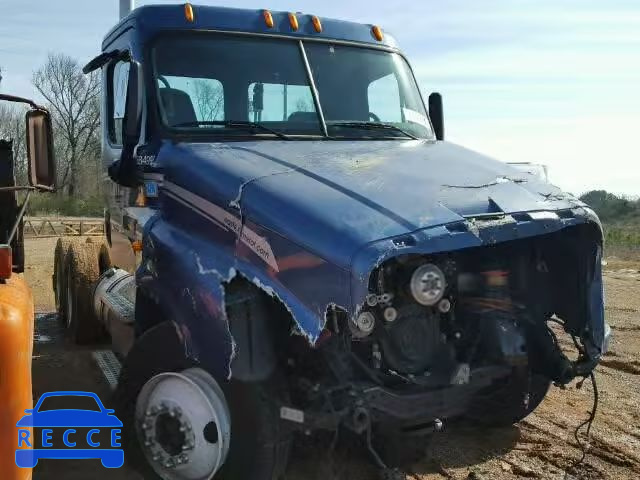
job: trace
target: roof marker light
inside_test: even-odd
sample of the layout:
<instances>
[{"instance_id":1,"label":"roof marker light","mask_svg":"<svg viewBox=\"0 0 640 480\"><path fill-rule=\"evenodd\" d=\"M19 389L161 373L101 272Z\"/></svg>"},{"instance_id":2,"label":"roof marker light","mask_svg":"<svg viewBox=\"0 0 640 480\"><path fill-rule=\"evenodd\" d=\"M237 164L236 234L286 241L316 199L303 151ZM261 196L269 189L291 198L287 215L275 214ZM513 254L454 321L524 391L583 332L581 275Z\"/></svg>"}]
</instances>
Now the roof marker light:
<instances>
[{"instance_id":1,"label":"roof marker light","mask_svg":"<svg viewBox=\"0 0 640 480\"><path fill-rule=\"evenodd\" d=\"M186 20L191 23L194 22L194 12L193 7L190 3L186 3L184 6L185 16Z\"/></svg>"},{"instance_id":2,"label":"roof marker light","mask_svg":"<svg viewBox=\"0 0 640 480\"><path fill-rule=\"evenodd\" d=\"M375 39L379 41L382 41L384 37L383 38L383 33L381 28L378 26L373 26L372 29L372 33Z\"/></svg>"},{"instance_id":3,"label":"roof marker light","mask_svg":"<svg viewBox=\"0 0 640 480\"><path fill-rule=\"evenodd\" d=\"M322 32L322 25L320 19L316 16L312 16L312 23L314 27L315 31L319 33Z\"/></svg>"},{"instance_id":4,"label":"roof marker light","mask_svg":"<svg viewBox=\"0 0 640 480\"><path fill-rule=\"evenodd\" d=\"M274 22L273 17L270 11L266 10L263 11L263 15L265 22L266 26L269 28L273 28L274 26Z\"/></svg>"},{"instance_id":5,"label":"roof marker light","mask_svg":"<svg viewBox=\"0 0 640 480\"><path fill-rule=\"evenodd\" d=\"M289 13L288 15L290 24L292 29L292 30L297 31L299 27L298 19L294 13Z\"/></svg>"}]
</instances>

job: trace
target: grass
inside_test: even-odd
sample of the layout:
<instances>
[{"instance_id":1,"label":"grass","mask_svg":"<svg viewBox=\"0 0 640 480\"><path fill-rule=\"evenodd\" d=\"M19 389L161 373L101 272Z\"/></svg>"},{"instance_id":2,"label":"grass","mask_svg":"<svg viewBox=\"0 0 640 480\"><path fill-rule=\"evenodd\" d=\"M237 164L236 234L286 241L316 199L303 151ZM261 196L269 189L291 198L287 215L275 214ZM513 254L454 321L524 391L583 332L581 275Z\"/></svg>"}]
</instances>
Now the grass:
<instances>
[{"instance_id":1,"label":"grass","mask_svg":"<svg viewBox=\"0 0 640 480\"><path fill-rule=\"evenodd\" d=\"M104 208L104 198L101 196L92 196L84 198L72 198L62 195L42 193L33 193L26 211L28 216L85 216L89 217L102 216Z\"/></svg>"},{"instance_id":2,"label":"grass","mask_svg":"<svg viewBox=\"0 0 640 480\"><path fill-rule=\"evenodd\" d=\"M623 261L631 262L634 265L640 265L640 225L624 224L619 225L605 225L605 244L604 253L610 264L613 258Z\"/></svg>"}]
</instances>

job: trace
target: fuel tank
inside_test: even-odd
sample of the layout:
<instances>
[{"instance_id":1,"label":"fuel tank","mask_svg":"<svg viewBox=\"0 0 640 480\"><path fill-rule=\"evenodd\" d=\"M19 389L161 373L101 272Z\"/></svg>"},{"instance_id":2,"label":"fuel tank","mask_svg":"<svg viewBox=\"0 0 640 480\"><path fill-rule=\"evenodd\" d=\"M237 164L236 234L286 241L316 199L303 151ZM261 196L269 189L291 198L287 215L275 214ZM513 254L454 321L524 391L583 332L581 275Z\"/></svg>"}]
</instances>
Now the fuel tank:
<instances>
[{"instance_id":1,"label":"fuel tank","mask_svg":"<svg viewBox=\"0 0 640 480\"><path fill-rule=\"evenodd\" d=\"M32 478L31 469L18 468L15 463L15 451L18 446L18 431L16 424L25 414L25 409L33 408L31 366L32 362L34 326L34 309L31 291L22 277L15 275L0 285L0 473L3 480L27 480Z\"/></svg>"},{"instance_id":2,"label":"fuel tank","mask_svg":"<svg viewBox=\"0 0 640 480\"><path fill-rule=\"evenodd\" d=\"M134 341L134 328L136 287L134 275L122 269L110 268L101 275L95 287L93 298L95 313L100 322L104 325L111 337L113 350L122 357L126 356Z\"/></svg>"}]
</instances>

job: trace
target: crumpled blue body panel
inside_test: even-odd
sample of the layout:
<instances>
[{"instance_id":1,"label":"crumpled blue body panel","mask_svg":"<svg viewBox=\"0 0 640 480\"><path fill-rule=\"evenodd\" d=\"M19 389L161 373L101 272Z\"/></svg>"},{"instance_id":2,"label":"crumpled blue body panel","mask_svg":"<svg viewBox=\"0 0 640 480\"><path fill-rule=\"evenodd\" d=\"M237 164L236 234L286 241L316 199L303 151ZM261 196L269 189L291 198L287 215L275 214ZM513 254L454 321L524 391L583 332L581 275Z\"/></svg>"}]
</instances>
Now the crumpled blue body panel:
<instances>
[{"instance_id":1,"label":"crumpled blue body panel","mask_svg":"<svg viewBox=\"0 0 640 480\"><path fill-rule=\"evenodd\" d=\"M307 142L260 141L220 143L161 143L149 172L162 175L157 217L146 226L144 263L139 273L139 282L154 282L154 287L182 325L191 355L228 370L234 348L225 313L223 284L239 274L284 304L309 342L314 343L324 328L327 311L335 306L355 316L368 293L369 274L382 262L397 255L445 252L543 235L588 222L600 228L598 219L582 202L535 177L490 158L444 142L402 141ZM601 345L604 326L600 267L598 263L591 286L592 304L589 326L594 345Z\"/></svg>"}]
</instances>

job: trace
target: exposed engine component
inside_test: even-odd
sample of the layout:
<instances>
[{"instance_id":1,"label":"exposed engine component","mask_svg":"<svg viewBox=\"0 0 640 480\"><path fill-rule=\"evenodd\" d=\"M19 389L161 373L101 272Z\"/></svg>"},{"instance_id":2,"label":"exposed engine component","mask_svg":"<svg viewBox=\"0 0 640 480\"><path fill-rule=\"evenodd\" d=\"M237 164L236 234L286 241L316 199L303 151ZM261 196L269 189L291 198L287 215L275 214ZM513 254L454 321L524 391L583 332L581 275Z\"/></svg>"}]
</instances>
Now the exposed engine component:
<instances>
[{"instance_id":1,"label":"exposed engine component","mask_svg":"<svg viewBox=\"0 0 640 480\"><path fill-rule=\"evenodd\" d=\"M369 336L373 331L375 329L376 321L375 315L369 311L363 311L356 317L354 328L352 328L352 332L356 338L363 338Z\"/></svg>"},{"instance_id":2,"label":"exposed engine component","mask_svg":"<svg viewBox=\"0 0 640 480\"><path fill-rule=\"evenodd\" d=\"M447 284L445 275L439 267L430 263L419 266L414 272L410 281L410 289L415 301L424 306L433 306L441 300L444 294Z\"/></svg>"},{"instance_id":3,"label":"exposed engine component","mask_svg":"<svg viewBox=\"0 0 640 480\"><path fill-rule=\"evenodd\" d=\"M448 313L451 309L451 302L448 298L443 298L438 304L438 310L442 313Z\"/></svg>"},{"instance_id":4,"label":"exposed engine component","mask_svg":"<svg viewBox=\"0 0 640 480\"><path fill-rule=\"evenodd\" d=\"M379 295L371 294L367 295L366 300L367 305L371 307L375 307L377 305L385 305L390 303L393 299L393 295L389 293L384 293Z\"/></svg>"},{"instance_id":5,"label":"exposed engine component","mask_svg":"<svg viewBox=\"0 0 640 480\"><path fill-rule=\"evenodd\" d=\"M384 317L387 322L393 322L397 319L398 313L396 308L392 307L386 307L383 313Z\"/></svg>"},{"instance_id":6,"label":"exposed engine component","mask_svg":"<svg viewBox=\"0 0 640 480\"><path fill-rule=\"evenodd\" d=\"M442 348L446 347L442 342L440 315L434 312L426 312L424 308L416 304L399 307L397 319L386 328L379 329L379 338L385 363L390 369L403 374L423 374L432 364L435 356L442 353Z\"/></svg>"}]
</instances>

